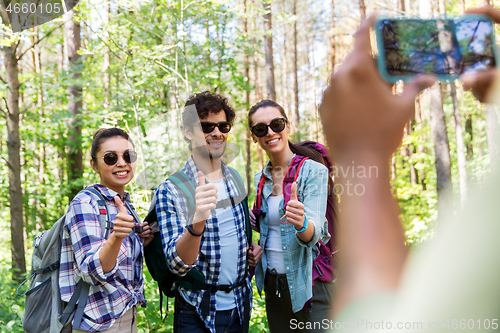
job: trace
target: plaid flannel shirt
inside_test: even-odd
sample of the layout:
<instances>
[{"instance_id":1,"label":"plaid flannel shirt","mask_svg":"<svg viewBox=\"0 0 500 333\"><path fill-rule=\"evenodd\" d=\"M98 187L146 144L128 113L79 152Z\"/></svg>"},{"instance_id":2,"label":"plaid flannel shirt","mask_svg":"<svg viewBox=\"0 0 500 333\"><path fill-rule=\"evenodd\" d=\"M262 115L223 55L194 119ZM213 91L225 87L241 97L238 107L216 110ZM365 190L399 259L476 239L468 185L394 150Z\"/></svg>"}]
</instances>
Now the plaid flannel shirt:
<instances>
[{"instance_id":1,"label":"plaid flannel shirt","mask_svg":"<svg viewBox=\"0 0 500 333\"><path fill-rule=\"evenodd\" d=\"M120 317L135 304L145 304L144 291L144 283L142 271L143 265L143 251L142 240L136 235L139 239L141 252L133 265L132 237L124 238L120 248L114 268L108 273L103 272L99 258L100 252L106 242L103 236L99 218L99 209L95 196L85 192L81 192L72 200L67 213L63 233L59 281L62 301L68 302L76 288L78 281L82 279L90 284L89 295L85 306L83 319L80 329L89 332L99 332L110 328L114 323ZM98 184L94 186L100 191L107 203L107 208L111 221L115 219L118 209L113 199L118 193ZM130 203L130 195L126 192L122 200Z\"/></svg>"},{"instance_id":2,"label":"plaid flannel shirt","mask_svg":"<svg viewBox=\"0 0 500 333\"><path fill-rule=\"evenodd\" d=\"M205 225L205 230L202 236L198 258L192 266L183 262L176 250L176 243L187 231L187 225L192 222L193 216L188 216L188 204L183 194L169 181L165 181L158 188L156 208L164 252L169 269L174 273L182 277L192 268L198 269L205 277L207 284L218 284L220 276L221 263L221 248L219 242L219 230L217 217L214 209ZM246 263L247 241L245 231L245 217L243 207L241 203L231 207L235 218L238 238L237 282L245 277L246 269ZM175 286L186 301L197 309L197 313L211 333L215 333L216 294L212 293L210 297L210 314L202 317L200 305L204 290L189 290L179 286ZM234 290L240 323L243 317L244 306L251 306L251 285L250 280L247 276L246 283ZM198 185L197 168L191 156L182 170L194 184ZM238 193L236 186L233 182L229 171L223 162L222 168L226 186L229 196L235 197ZM250 304L244 304L245 289L249 293Z\"/></svg>"}]
</instances>

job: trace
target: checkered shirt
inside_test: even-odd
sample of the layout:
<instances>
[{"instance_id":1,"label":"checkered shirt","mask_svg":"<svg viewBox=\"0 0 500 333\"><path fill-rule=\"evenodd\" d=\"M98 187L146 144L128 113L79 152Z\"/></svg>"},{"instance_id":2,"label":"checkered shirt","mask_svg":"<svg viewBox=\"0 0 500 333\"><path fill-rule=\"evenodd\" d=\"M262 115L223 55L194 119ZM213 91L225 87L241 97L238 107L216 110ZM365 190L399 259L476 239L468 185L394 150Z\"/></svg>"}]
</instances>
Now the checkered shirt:
<instances>
[{"instance_id":1,"label":"checkered shirt","mask_svg":"<svg viewBox=\"0 0 500 333\"><path fill-rule=\"evenodd\" d=\"M197 260L193 265L185 264L176 251L176 243L187 231L187 224L192 222L193 216L188 216L188 204L184 196L172 182L166 181L159 186L157 195L156 208L164 252L166 256L167 265L172 272L182 277L193 268L198 269L205 277L207 284L218 284L220 276L221 262L221 249L219 241L219 225L214 209L211 216L206 222L204 231L201 240L200 248ZM238 282L245 277L247 242L245 231L245 217L243 207L241 203L231 207L236 221L238 245L237 277ZM190 290L176 286L184 299L197 309L197 313L211 333L215 333L216 294L212 293L210 297L210 313L207 317L201 315L201 302L204 291ZM236 304L241 322L243 316L244 306L251 306L251 285L250 280L247 276L246 283L234 290ZM191 156L182 170L197 187L198 184L197 168ZM226 186L229 196L236 197L238 192L227 167L223 163L222 168ZM244 304L245 287L250 297L250 304Z\"/></svg>"},{"instance_id":2,"label":"checkered shirt","mask_svg":"<svg viewBox=\"0 0 500 333\"><path fill-rule=\"evenodd\" d=\"M99 209L95 196L82 191L72 200L67 213L63 233L59 282L62 300L68 302L76 288L77 283L81 279L90 284L89 292L80 329L89 332L98 332L106 330L114 324L115 320L119 318L135 304L145 304L144 291L144 284L142 272L143 264L143 249L142 242L138 235L141 252L133 264L132 243L131 237L124 238L120 248L114 268L108 273L103 272L99 257L106 240L103 236L99 218ZM97 184L88 186L95 186L105 198L111 221L115 220L118 210L113 198L118 194L104 186ZM130 203L130 196L126 191L123 200Z\"/></svg>"}]
</instances>

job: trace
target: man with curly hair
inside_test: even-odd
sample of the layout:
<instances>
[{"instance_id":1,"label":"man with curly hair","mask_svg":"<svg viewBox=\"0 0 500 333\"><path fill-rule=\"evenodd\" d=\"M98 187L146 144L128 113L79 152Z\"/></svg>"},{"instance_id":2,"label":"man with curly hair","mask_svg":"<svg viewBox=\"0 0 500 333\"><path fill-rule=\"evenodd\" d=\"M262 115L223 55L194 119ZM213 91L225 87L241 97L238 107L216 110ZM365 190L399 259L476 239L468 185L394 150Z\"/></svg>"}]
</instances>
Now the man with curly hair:
<instances>
[{"instance_id":1,"label":"man with curly hair","mask_svg":"<svg viewBox=\"0 0 500 333\"><path fill-rule=\"evenodd\" d=\"M184 136L192 153L186 164L181 170L182 176L196 188L194 199L194 207L190 207L187 199L171 180L167 180L158 187L156 208L164 252L168 267L173 273L182 277L194 269L202 273L207 284L213 287L203 290L195 290L176 283L176 295L174 321L174 332L194 332L248 332L252 292L250 279L246 268L247 260L250 265L255 266L261 254L260 246L254 243L248 244L245 232L245 215L241 198L247 194L238 193L234 169L230 170L222 161L228 135L235 117L235 112L223 96L206 91L192 96L187 101L182 115Z\"/></svg>"}]
</instances>

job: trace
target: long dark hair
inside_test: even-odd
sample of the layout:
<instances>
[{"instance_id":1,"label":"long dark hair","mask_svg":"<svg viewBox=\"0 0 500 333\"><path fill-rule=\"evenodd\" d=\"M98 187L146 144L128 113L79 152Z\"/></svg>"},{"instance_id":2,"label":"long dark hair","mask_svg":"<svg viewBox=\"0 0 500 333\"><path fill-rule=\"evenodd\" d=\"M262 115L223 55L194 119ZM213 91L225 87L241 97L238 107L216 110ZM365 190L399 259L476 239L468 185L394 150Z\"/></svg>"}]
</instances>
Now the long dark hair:
<instances>
[{"instance_id":1,"label":"long dark hair","mask_svg":"<svg viewBox=\"0 0 500 333\"><path fill-rule=\"evenodd\" d=\"M319 152L313 149L306 147L297 145L292 143L293 142L288 141L290 149L295 154L308 157L311 159L324 165L324 161L323 158ZM278 109L282 116L286 119L287 123L290 123L284 110L276 101L268 100L263 100L259 102L250 108L248 115L248 124L250 129L252 126L251 116L260 108L265 107L274 107Z\"/></svg>"}]
</instances>

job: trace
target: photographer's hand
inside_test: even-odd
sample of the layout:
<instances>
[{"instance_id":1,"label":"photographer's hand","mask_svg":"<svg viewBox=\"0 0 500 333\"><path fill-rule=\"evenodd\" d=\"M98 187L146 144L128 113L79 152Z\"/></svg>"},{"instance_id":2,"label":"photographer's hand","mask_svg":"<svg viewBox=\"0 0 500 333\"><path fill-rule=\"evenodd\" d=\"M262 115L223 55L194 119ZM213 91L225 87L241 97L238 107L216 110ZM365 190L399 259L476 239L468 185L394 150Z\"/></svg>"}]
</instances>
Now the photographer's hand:
<instances>
[{"instance_id":1,"label":"photographer's hand","mask_svg":"<svg viewBox=\"0 0 500 333\"><path fill-rule=\"evenodd\" d=\"M489 69L491 70L482 71L472 74L465 74L461 77L464 89L471 90L474 95L480 102L489 103L494 103L498 104L500 100L500 90L500 70L496 69ZM477 14L489 16L495 23L500 23L500 10L497 9L491 6L484 6L479 8L471 9L466 11L467 14ZM496 84L498 88L494 88Z\"/></svg>"}]
</instances>

